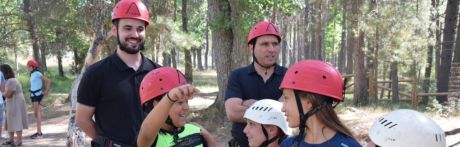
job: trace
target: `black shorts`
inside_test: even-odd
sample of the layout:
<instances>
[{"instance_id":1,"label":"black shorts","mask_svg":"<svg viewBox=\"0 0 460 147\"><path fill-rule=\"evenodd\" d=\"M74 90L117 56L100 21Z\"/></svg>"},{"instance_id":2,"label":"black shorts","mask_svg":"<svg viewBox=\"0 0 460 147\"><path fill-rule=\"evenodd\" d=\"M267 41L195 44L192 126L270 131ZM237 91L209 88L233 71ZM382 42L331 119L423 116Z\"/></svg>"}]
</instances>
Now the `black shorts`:
<instances>
[{"instance_id":1,"label":"black shorts","mask_svg":"<svg viewBox=\"0 0 460 147\"><path fill-rule=\"evenodd\" d=\"M42 93L41 95L35 96L31 96L31 101L34 102L39 102L40 103L41 102L44 95Z\"/></svg>"}]
</instances>

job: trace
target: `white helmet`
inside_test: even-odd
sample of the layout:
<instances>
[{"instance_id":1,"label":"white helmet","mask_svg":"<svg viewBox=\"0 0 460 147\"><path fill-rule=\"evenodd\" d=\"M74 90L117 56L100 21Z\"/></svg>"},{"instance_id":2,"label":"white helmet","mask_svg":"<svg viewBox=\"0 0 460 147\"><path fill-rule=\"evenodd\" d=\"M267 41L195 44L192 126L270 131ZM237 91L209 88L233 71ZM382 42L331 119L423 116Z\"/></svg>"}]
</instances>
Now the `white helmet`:
<instances>
[{"instance_id":1,"label":"white helmet","mask_svg":"<svg viewBox=\"0 0 460 147\"><path fill-rule=\"evenodd\" d=\"M432 120L422 113L413 110L405 109L399 109L391 112L376 120L370 129L369 132L370 139L376 144L380 146L387 147L406 147L410 146L425 147L446 147L445 132Z\"/></svg>"},{"instance_id":2,"label":"white helmet","mask_svg":"<svg viewBox=\"0 0 460 147\"><path fill-rule=\"evenodd\" d=\"M245 112L243 118L248 119L261 124L270 125L275 125L279 127L286 135L290 135L292 130L288 127L285 114L281 111L282 107L282 103L281 102L270 99L262 99L252 104Z\"/></svg>"}]
</instances>

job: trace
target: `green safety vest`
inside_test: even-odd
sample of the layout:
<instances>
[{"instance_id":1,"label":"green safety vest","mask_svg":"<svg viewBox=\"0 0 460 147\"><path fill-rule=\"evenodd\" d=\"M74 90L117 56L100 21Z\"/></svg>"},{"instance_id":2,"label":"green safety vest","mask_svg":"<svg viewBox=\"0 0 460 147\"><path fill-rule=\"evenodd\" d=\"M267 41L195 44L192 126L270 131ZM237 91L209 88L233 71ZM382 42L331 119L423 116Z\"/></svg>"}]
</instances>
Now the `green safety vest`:
<instances>
[{"instance_id":1,"label":"green safety vest","mask_svg":"<svg viewBox=\"0 0 460 147\"><path fill-rule=\"evenodd\" d=\"M204 147L205 143L205 141L201 135L200 132L201 132L201 128L197 126L190 124L186 123L183 128L179 131L177 133L176 140L174 140L175 134L171 132L161 131L159 132L156 140L156 144L155 144L151 146L162 147L189 147L193 146L198 147Z\"/></svg>"}]
</instances>

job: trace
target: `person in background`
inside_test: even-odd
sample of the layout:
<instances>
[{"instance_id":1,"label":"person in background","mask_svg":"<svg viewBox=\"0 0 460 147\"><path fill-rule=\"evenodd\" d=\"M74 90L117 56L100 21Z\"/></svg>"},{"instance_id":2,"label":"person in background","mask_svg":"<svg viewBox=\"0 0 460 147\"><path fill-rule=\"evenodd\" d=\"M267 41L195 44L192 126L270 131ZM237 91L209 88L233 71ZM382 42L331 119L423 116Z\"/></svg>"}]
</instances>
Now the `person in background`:
<instances>
[{"instance_id":1,"label":"person in background","mask_svg":"<svg viewBox=\"0 0 460 147\"><path fill-rule=\"evenodd\" d=\"M49 91L51 87L51 81L45 76L40 72L39 68L40 66L38 62L32 59L27 62L27 68L30 73L30 96L34 112L34 116L36 121L37 132L30 136L31 139L41 138L43 135L41 128L41 102L44 96L47 96Z\"/></svg>"},{"instance_id":2,"label":"person in background","mask_svg":"<svg viewBox=\"0 0 460 147\"><path fill-rule=\"evenodd\" d=\"M5 80L4 75L0 70L0 142L1 142L3 137L2 136L2 132L3 124L2 126L4 119L4 109L5 105L4 102L5 98L2 93L3 90L4 92Z\"/></svg>"},{"instance_id":3,"label":"person in background","mask_svg":"<svg viewBox=\"0 0 460 147\"><path fill-rule=\"evenodd\" d=\"M9 133L9 140L5 142L1 145L14 145L18 146L22 145L22 129L28 129L28 122L25 101L21 84L15 77L15 75L11 67L6 64L0 65L0 70L4 75L6 80L4 89L2 93L3 93L6 98L6 129ZM16 141L14 138L14 133L16 133Z\"/></svg>"}]
</instances>

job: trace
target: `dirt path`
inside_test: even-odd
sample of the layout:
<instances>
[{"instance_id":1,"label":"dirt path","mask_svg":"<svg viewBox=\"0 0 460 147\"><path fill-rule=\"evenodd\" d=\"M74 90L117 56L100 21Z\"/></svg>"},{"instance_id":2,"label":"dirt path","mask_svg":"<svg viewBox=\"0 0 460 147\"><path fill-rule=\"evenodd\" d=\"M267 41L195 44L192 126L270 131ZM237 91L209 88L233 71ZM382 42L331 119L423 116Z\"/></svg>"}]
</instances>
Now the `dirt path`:
<instances>
[{"instance_id":1,"label":"dirt path","mask_svg":"<svg viewBox=\"0 0 460 147\"><path fill-rule=\"evenodd\" d=\"M36 131L36 126L34 117L32 112L28 112L29 120L29 129L23 130L23 147L53 147L57 146L61 147L66 146L66 137L68 121L68 113L70 109L70 104L63 105L65 104L57 104L59 105L46 106L43 110L42 126L43 138L35 139L30 139L30 135L34 134Z\"/></svg>"}]
</instances>

